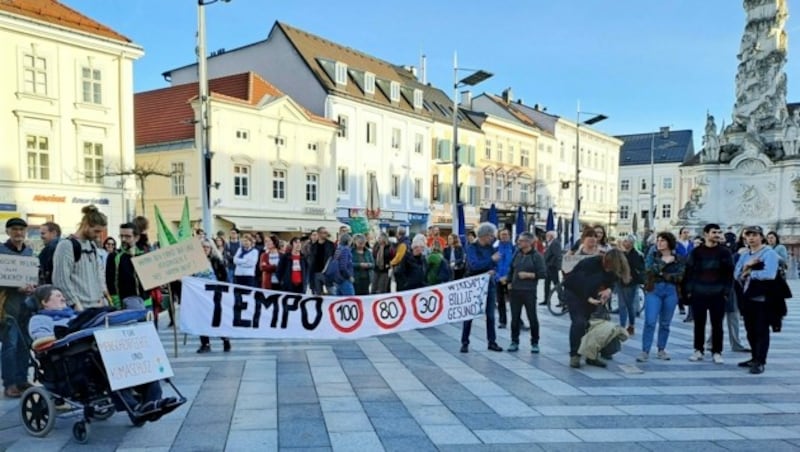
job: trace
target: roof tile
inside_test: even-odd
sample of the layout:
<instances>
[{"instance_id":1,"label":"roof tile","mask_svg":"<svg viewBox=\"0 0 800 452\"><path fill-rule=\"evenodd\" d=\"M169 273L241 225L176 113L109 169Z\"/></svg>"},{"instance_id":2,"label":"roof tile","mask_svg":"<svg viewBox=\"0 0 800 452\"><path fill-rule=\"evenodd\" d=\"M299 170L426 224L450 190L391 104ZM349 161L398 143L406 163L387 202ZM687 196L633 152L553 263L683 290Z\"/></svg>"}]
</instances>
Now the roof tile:
<instances>
[{"instance_id":1,"label":"roof tile","mask_svg":"<svg viewBox=\"0 0 800 452\"><path fill-rule=\"evenodd\" d=\"M18 15L83 32L128 43L132 42L129 38L59 2L54 0L0 0L0 11Z\"/></svg>"}]
</instances>

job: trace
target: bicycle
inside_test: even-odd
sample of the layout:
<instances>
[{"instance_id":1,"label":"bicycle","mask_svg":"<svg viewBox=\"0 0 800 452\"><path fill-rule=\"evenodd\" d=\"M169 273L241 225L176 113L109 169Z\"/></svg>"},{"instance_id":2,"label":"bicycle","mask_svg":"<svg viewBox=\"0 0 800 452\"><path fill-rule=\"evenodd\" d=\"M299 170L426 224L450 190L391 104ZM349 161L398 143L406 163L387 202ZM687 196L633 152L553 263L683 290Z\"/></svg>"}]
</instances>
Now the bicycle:
<instances>
[{"instance_id":1,"label":"bicycle","mask_svg":"<svg viewBox=\"0 0 800 452\"><path fill-rule=\"evenodd\" d=\"M562 279L557 286L552 287L549 294L545 294L548 311L555 316L563 316L569 311L564 297L565 289Z\"/></svg>"},{"instance_id":2,"label":"bicycle","mask_svg":"<svg viewBox=\"0 0 800 452\"><path fill-rule=\"evenodd\" d=\"M645 300L644 291L641 285L637 290L636 296L639 302L636 308L636 317L640 316L644 310ZM617 292L613 291L608 303L610 313L615 314L619 314L619 301Z\"/></svg>"}]
</instances>

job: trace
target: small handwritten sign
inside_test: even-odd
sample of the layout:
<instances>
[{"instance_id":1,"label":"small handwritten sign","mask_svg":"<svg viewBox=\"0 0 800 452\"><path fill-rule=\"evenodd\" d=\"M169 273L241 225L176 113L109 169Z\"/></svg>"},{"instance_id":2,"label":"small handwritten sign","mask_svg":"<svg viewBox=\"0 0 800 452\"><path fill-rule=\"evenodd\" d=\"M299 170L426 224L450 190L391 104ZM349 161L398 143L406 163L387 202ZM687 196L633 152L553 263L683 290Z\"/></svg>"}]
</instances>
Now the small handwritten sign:
<instances>
[{"instance_id":1,"label":"small handwritten sign","mask_svg":"<svg viewBox=\"0 0 800 452\"><path fill-rule=\"evenodd\" d=\"M564 255L562 263L562 270L564 273L568 273L572 271L577 264L582 260L586 258L592 256L586 255Z\"/></svg>"},{"instance_id":2,"label":"small handwritten sign","mask_svg":"<svg viewBox=\"0 0 800 452\"><path fill-rule=\"evenodd\" d=\"M174 374L166 355L164 348L152 323L148 322L129 326L100 329L94 332L95 339L107 374L111 389L117 390L172 377Z\"/></svg>"},{"instance_id":3,"label":"small handwritten sign","mask_svg":"<svg viewBox=\"0 0 800 452\"><path fill-rule=\"evenodd\" d=\"M140 256L134 257L132 262L143 287L148 290L206 270L210 268L210 264L198 240L191 239L180 242Z\"/></svg>"},{"instance_id":4,"label":"small handwritten sign","mask_svg":"<svg viewBox=\"0 0 800 452\"><path fill-rule=\"evenodd\" d=\"M38 285L38 274L39 260L35 257L1 254L0 257L0 287L24 287L28 285Z\"/></svg>"}]
</instances>

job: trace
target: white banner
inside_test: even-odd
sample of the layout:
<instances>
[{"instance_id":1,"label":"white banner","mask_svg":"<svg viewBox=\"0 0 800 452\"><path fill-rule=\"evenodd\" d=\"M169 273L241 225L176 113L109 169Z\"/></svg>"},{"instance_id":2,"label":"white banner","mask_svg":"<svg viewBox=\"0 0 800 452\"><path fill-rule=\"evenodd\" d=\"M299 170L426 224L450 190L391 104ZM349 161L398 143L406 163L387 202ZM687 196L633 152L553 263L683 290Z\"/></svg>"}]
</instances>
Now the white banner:
<instances>
[{"instance_id":1,"label":"white banner","mask_svg":"<svg viewBox=\"0 0 800 452\"><path fill-rule=\"evenodd\" d=\"M252 288L191 277L183 278L180 317L180 328L183 333L215 337L295 339L353 339L416 329L472 319L484 314L489 280L489 275L479 275L451 282L409 291L376 295L335 297L297 294Z\"/></svg>"},{"instance_id":2,"label":"white banner","mask_svg":"<svg viewBox=\"0 0 800 452\"><path fill-rule=\"evenodd\" d=\"M148 322L127 326L123 326L99 329L93 333L107 374L111 389L117 390L171 377L174 375L162 344L152 322Z\"/></svg>"}]
</instances>

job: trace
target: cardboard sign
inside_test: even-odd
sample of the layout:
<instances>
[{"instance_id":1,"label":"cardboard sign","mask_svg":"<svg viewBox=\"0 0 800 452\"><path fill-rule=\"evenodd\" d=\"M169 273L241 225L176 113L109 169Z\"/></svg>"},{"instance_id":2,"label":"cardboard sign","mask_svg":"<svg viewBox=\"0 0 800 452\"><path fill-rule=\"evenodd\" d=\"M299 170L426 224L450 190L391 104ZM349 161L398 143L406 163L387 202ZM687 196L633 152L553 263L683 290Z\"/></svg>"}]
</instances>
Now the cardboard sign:
<instances>
[{"instance_id":1,"label":"cardboard sign","mask_svg":"<svg viewBox=\"0 0 800 452\"><path fill-rule=\"evenodd\" d=\"M235 338L323 340L361 338L431 327L448 323L470 320L483 315L485 311L490 277L487 273L450 282L408 291L360 296L324 296L290 293L260 289L191 277L182 279L182 307L179 319L181 331L188 334Z\"/></svg>"},{"instance_id":2,"label":"cardboard sign","mask_svg":"<svg viewBox=\"0 0 800 452\"><path fill-rule=\"evenodd\" d=\"M563 256L562 265L562 270L564 273L568 273L572 271L577 264L582 260L588 257L592 257L589 255L579 255L567 255Z\"/></svg>"},{"instance_id":3,"label":"cardboard sign","mask_svg":"<svg viewBox=\"0 0 800 452\"><path fill-rule=\"evenodd\" d=\"M174 374L154 326L150 321L129 326L115 327L95 330L94 335L109 381L112 390L117 390L172 377Z\"/></svg>"},{"instance_id":4,"label":"cardboard sign","mask_svg":"<svg viewBox=\"0 0 800 452\"><path fill-rule=\"evenodd\" d=\"M199 240L183 240L175 245L168 246L146 254L132 258L132 262L143 287L147 290L178 280L183 277L206 271L210 268L210 263L203 250Z\"/></svg>"},{"instance_id":5,"label":"cardboard sign","mask_svg":"<svg viewBox=\"0 0 800 452\"><path fill-rule=\"evenodd\" d=\"M0 287L24 287L28 285L37 285L39 281L39 260L35 257L14 255L0 254Z\"/></svg>"}]
</instances>

